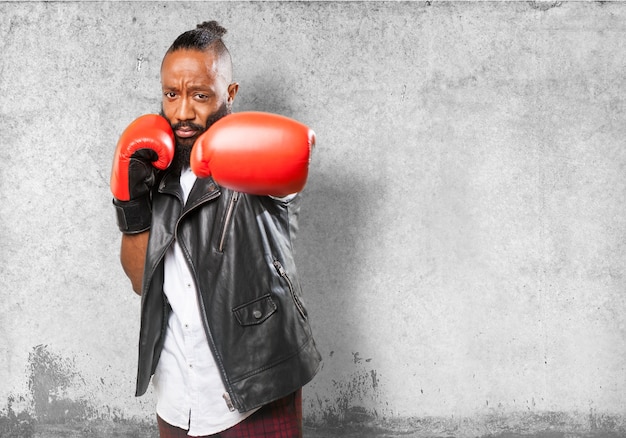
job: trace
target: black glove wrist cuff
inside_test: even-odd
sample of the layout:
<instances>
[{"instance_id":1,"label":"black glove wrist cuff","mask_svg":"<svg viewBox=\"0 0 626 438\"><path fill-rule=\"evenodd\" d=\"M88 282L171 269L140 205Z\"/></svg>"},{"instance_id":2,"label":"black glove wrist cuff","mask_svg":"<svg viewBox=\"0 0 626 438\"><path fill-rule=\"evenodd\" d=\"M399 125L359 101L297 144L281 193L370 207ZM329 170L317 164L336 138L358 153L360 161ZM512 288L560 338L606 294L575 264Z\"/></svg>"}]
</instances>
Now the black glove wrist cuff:
<instances>
[{"instance_id":1,"label":"black glove wrist cuff","mask_svg":"<svg viewBox=\"0 0 626 438\"><path fill-rule=\"evenodd\" d=\"M151 202L149 196L145 196L140 198L128 201L121 201L114 198L113 202L117 215L117 221L120 231L127 234L136 234L150 229L152 217Z\"/></svg>"}]
</instances>

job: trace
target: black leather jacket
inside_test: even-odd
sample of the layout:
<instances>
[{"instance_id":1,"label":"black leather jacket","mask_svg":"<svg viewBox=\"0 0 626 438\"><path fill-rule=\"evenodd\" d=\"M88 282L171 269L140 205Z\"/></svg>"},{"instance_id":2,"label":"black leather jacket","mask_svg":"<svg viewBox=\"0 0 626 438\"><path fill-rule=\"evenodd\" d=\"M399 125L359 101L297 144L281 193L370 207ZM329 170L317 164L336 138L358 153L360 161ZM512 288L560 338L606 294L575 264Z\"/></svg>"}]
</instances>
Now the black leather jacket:
<instances>
[{"instance_id":1,"label":"black leather jacket","mask_svg":"<svg viewBox=\"0 0 626 438\"><path fill-rule=\"evenodd\" d=\"M143 281L137 386L137 397L145 393L158 362L171 309L163 292L163 269L165 253L176 238L186 257L198 290L201 314L208 340L228 392L224 397L230 408L244 412L290 394L311 380L319 369L321 358L312 336L305 308L300 297L301 291L293 258L292 243L297 226L299 196L287 203L265 196L248 195L220 187L210 178L197 180L184 207L178 175L165 173L153 194L153 216Z\"/></svg>"}]
</instances>

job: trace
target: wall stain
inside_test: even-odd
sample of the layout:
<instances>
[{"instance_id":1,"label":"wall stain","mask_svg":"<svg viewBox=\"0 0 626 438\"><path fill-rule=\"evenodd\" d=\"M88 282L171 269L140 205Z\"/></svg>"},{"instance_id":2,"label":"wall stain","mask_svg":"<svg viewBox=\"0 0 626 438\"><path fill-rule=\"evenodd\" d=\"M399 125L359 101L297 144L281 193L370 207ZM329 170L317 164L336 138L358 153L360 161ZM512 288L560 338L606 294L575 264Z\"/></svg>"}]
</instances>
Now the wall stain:
<instances>
[{"instance_id":1,"label":"wall stain","mask_svg":"<svg viewBox=\"0 0 626 438\"><path fill-rule=\"evenodd\" d=\"M73 360L65 358L50 352L45 345L37 345L29 355L30 372L29 387L33 399L34 416L40 421L48 423L55 423L84 418L88 416L90 409L85 400L72 400L67 392L78 386L85 385L81 377L75 370L75 365Z\"/></svg>"},{"instance_id":2,"label":"wall stain","mask_svg":"<svg viewBox=\"0 0 626 438\"><path fill-rule=\"evenodd\" d=\"M398 417L382 410L385 404L381 393L379 371L368 366L373 359L363 359L358 352L351 355L356 369L344 379L334 380L335 390L332 395L322 400L318 397L316 408L323 413L319 418L305 414L305 429L307 438L356 437L360 438L406 436L417 438L449 437L516 438L614 438L626 436L626 415L610 415L590 409L588 413L540 412L507 413L494 410L491 414L468 417ZM0 411L0 438L106 438L111 437L152 438L158 435L154 421L141 421L125 419L122 412L115 410L105 413L107 407L96 409L83 397L74 395L73 390L82 390L85 384L72 359L63 357L50 351L46 345L37 345L29 355L29 394L9 396L5 408ZM20 411L16 406L27 407Z\"/></svg>"},{"instance_id":3,"label":"wall stain","mask_svg":"<svg viewBox=\"0 0 626 438\"><path fill-rule=\"evenodd\" d=\"M379 418L374 421L316 425L312 424L305 424L305 437L310 438L321 438L344 437L349 438L400 437L423 438L620 438L626 437L625 416L602 416L602 425L598 427L594 426L594 421L589 422L584 413L547 412L541 413L520 413L481 415L470 417L458 417L454 416L442 417Z\"/></svg>"},{"instance_id":4,"label":"wall stain","mask_svg":"<svg viewBox=\"0 0 626 438\"><path fill-rule=\"evenodd\" d=\"M345 378L331 380L335 391L327 397L322 397L318 394L316 400L310 402L312 409L306 410L305 423L310 425L321 424L332 427L348 424L360 424L371 423L380 418L381 414L375 407L381 405L379 389L380 378L376 369L370 368L371 358L363 358L359 352L352 352L352 361L356 369ZM332 351L330 357L334 356Z\"/></svg>"},{"instance_id":5,"label":"wall stain","mask_svg":"<svg viewBox=\"0 0 626 438\"><path fill-rule=\"evenodd\" d=\"M7 403L6 408L0 411L0 437L21 438L30 438L33 436L35 428L34 423L34 419L28 412L21 412L17 413L13 410L13 406L16 401L16 397L12 395L7 398Z\"/></svg>"},{"instance_id":6,"label":"wall stain","mask_svg":"<svg viewBox=\"0 0 626 438\"><path fill-rule=\"evenodd\" d=\"M47 345L38 345L33 348L28 359L28 385L29 393L20 395L12 394L8 396L5 409L0 410L0 438L105 438L109 437L152 438L158 435L154 421L128 420L119 409L112 409L105 407L95 408L84 395L86 385L80 373L76 371L74 359L63 357L49 350Z\"/></svg>"},{"instance_id":7,"label":"wall stain","mask_svg":"<svg viewBox=\"0 0 626 438\"><path fill-rule=\"evenodd\" d=\"M326 425L333 426L356 423L365 423L373 421L378 417L378 413L374 410L366 407L365 404L370 405L376 397L378 382L375 370L369 371L362 371L355 373L346 380L332 380L336 390L332 398L319 399L319 394L317 402L321 413L321 422ZM305 421L310 422L315 420L307 417Z\"/></svg>"},{"instance_id":8,"label":"wall stain","mask_svg":"<svg viewBox=\"0 0 626 438\"><path fill-rule=\"evenodd\" d=\"M378 370L370 366L372 358L364 359L359 352L352 352L348 359L355 368L350 374L332 381L334 390L325 397L318 393L315 400L308 400L309 406L304 406L304 425L306 438L332 438L336 437L357 438L392 437L434 438L626 438L626 415L614 415L596 412L593 408L588 412L551 412L535 411L505 412L499 407L488 406L486 412L466 417L452 415L445 417L436 416L408 417L396 416L385 401L389 394L385 393ZM424 390L416 388L416 393ZM330 358L335 355L331 351Z\"/></svg>"}]
</instances>

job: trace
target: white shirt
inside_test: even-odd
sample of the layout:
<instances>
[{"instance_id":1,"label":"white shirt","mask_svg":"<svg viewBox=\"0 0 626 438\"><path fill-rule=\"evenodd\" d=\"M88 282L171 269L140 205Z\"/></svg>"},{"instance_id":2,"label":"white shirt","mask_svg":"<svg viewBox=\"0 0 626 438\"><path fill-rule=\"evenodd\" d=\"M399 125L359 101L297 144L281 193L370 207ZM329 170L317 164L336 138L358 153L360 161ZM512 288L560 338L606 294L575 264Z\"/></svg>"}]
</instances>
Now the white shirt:
<instances>
[{"instance_id":1,"label":"white shirt","mask_svg":"<svg viewBox=\"0 0 626 438\"><path fill-rule=\"evenodd\" d=\"M157 414L169 424L187 430L189 436L199 436L216 434L235 425L255 411L241 413L229 410L224 398L227 393L208 343L200 315L195 285L179 244L175 241L166 254L164 264L164 291L172 307L163 348L153 380L157 401ZM180 181L184 194L185 203L196 178L190 169L182 171Z\"/></svg>"}]
</instances>

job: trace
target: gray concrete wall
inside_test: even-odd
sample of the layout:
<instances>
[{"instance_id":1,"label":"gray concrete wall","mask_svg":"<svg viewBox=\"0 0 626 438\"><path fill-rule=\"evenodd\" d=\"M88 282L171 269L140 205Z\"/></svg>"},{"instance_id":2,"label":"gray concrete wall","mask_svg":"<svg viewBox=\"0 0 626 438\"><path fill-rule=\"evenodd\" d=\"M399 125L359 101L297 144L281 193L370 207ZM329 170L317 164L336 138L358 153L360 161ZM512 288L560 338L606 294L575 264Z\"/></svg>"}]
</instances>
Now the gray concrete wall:
<instances>
[{"instance_id":1,"label":"gray concrete wall","mask_svg":"<svg viewBox=\"0 0 626 438\"><path fill-rule=\"evenodd\" d=\"M226 25L240 91L234 110L262 110L288 115L311 125L319 136L309 183L305 189L298 257L312 323L325 363L320 375L305 390L304 408L308 436L515 436L548 433L552 436L618 436L626 433L626 227L625 186L626 4L599 2L423 2L146 3L138 2L0 2L0 291L0 436L153 436L153 395L133 398L139 303L118 263L119 234L115 225L108 184L112 155L118 135L135 116L160 109L159 66L164 51L178 34L209 18Z\"/></svg>"}]
</instances>

